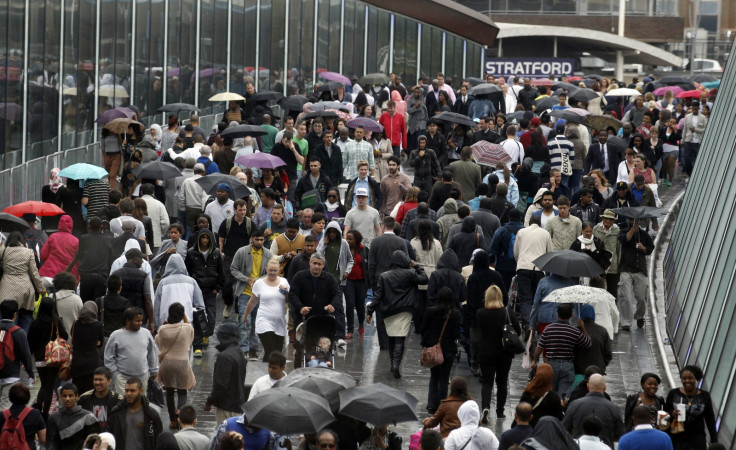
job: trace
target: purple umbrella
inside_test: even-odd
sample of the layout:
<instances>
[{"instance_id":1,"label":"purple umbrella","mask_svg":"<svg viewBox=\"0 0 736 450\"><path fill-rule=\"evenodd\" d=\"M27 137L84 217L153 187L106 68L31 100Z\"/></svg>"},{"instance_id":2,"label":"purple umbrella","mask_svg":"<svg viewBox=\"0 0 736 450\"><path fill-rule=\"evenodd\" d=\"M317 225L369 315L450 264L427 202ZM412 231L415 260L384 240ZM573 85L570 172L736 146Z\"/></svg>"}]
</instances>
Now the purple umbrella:
<instances>
[{"instance_id":1,"label":"purple umbrella","mask_svg":"<svg viewBox=\"0 0 736 450\"><path fill-rule=\"evenodd\" d=\"M128 119L132 119L135 114L135 112L130 109L126 107L117 107L106 111L99 115L96 122L103 125L108 123L115 119L119 119L121 118Z\"/></svg>"},{"instance_id":2,"label":"purple umbrella","mask_svg":"<svg viewBox=\"0 0 736 450\"><path fill-rule=\"evenodd\" d=\"M217 75L221 73L221 69L211 68L206 68L208 69L204 69L199 72L199 77L202 78L210 77L214 75ZM195 74L192 74L192 81L195 77Z\"/></svg>"},{"instance_id":3,"label":"purple umbrella","mask_svg":"<svg viewBox=\"0 0 736 450\"><path fill-rule=\"evenodd\" d=\"M656 96L665 96L667 91L672 91L673 95L676 95L682 92L684 92L684 89L678 86L664 86L654 90L653 93Z\"/></svg>"},{"instance_id":4,"label":"purple umbrella","mask_svg":"<svg viewBox=\"0 0 736 450\"><path fill-rule=\"evenodd\" d=\"M0 119L18 122L22 121L23 115L23 109L20 105L13 103L0 103Z\"/></svg>"},{"instance_id":5,"label":"purple umbrella","mask_svg":"<svg viewBox=\"0 0 736 450\"><path fill-rule=\"evenodd\" d=\"M279 157L267 153L259 152L254 153L236 158L234 162L242 165L248 167L262 168L277 169L275 168L286 166L286 163Z\"/></svg>"},{"instance_id":6,"label":"purple umbrella","mask_svg":"<svg viewBox=\"0 0 736 450\"><path fill-rule=\"evenodd\" d=\"M381 124L372 119L365 117L358 117L351 120L346 123L347 127L351 128L362 127L367 131L376 132L382 132L384 128Z\"/></svg>"},{"instance_id":7,"label":"purple umbrella","mask_svg":"<svg viewBox=\"0 0 736 450\"><path fill-rule=\"evenodd\" d=\"M173 68L167 71L167 77L172 77L181 75L180 74L180 68L178 67L174 68Z\"/></svg>"},{"instance_id":8,"label":"purple umbrella","mask_svg":"<svg viewBox=\"0 0 736 450\"><path fill-rule=\"evenodd\" d=\"M349 78L341 74L334 72L323 72L317 75L325 80L332 81L341 82L347 86L351 86L351 82Z\"/></svg>"}]
</instances>

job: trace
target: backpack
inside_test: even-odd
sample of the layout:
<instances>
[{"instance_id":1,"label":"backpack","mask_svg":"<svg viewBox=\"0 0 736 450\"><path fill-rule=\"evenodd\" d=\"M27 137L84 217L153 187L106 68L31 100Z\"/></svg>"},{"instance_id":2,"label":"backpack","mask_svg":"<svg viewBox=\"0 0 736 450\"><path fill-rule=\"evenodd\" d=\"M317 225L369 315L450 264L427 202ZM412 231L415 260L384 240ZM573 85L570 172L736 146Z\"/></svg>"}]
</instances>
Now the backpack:
<instances>
[{"instance_id":1,"label":"backpack","mask_svg":"<svg viewBox=\"0 0 736 450\"><path fill-rule=\"evenodd\" d=\"M2 428L0 431L0 448L10 450L26 450L30 448L26 440L26 435L24 429L23 422L28 415L34 409L30 407L25 407L17 417L12 417L9 409L3 411L2 413L5 420Z\"/></svg>"},{"instance_id":2,"label":"backpack","mask_svg":"<svg viewBox=\"0 0 736 450\"><path fill-rule=\"evenodd\" d=\"M229 232L232 224L233 218L234 217L228 217L226 220L225 236L224 237L226 240L229 235ZM245 216L246 224L246 228L248 235L252 235L252 222L250 218L246 217Z\"/></svg>"},{"instance_id":3,"label":"backpack","mask_svg":"<svg viewBox=\"0 0 736 450\"><path fill-rule=\"evenodd\" d=\"M21 328L15 325L6 330L1 330L0 333L0 371L4 369L6 360L9 361L15 361L14 348L14 344L12 334L17 330Z\"/></svg>"},{"instance_id":4,"label":"backpack","mask_svg":"<svg viewBox=\"0 0 736 450\"><path fill-rule=\"evenodd\" d=\"M509 243L509 247L507 251L506 257L513 260L515 259L514 252L514 247L517 233L512 233L511 236Z\"/></svg>"}]
</instances>

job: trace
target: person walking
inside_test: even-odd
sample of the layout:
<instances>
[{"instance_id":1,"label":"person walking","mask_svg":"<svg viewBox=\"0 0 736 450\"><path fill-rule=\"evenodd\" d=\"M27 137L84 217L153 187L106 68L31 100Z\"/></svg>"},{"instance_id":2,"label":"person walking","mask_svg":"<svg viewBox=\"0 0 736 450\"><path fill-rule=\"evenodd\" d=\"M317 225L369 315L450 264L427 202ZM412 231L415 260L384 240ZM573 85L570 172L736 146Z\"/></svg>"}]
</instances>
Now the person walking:
<instances>
[{"instance_id":1,"label":"person walking","mask_svg":"<svg viewBox=\"0 0 736 450\"><path fill-rule=\"evenodd\" d=\"M432 233L431 221L428 219L423 219L418 222L417 231L417 235L411 239L410 244L414 251L416 263L420 265L424 270L427 276L431 278L432 273L435 269L442 255L442 246L439 240L434 237ZM415 332L421 334L422 332L422 325L427 305L427 293L428 285L424 284L420 284L417 291L418 299L414 319Z\"/></svg>"},{"instance_id":2,"label":"person walking","mask_svg":"<svg viewBox=\"0 0 736 450\"><path fill-rule=\"evenodd\" d=\"M61 408L49 416L46 431L46 450L81 449L87 437L91 434L103 431L94 415L77 404L79 393L77 386L72 383L67 383L61 387L59 393Z\"/></svg>"},{"instance_id":3,"label":"person walking","mask_svg":"<svg viewBox=\"0 0 736 450\"><path fill-rule=\"evenodd\" d=\"M409 256L403 250L395 250L391 258L391 270L381 274L377 282L372 303L368 305L367 310L368 315L367 322L371 322L373 312L380 309L386 327L391 355L391 372L394 378L401 378L400 367L404 352L406 339L408 335L414 310L417 302L417 285L428 283L428 278L421 266L410 260Z\"/></svg>"},{"instance_id":4,"label":"person walking","mask_svg":"<svg viewBox=\"0 0 736 450\"><path fill-rule=\"evenodd\" d=\"M462 315L455 305L455 299L453 291L444 286L438 293L435 305L427 309L421 326L422 332L421 346L425 348L432 347L439 343L442 350L443 363L430 368L430 377L428 391L427 410L433 414L439 407L441 400L447 396L447 390L451 370L458 350L456 341L460 336L460 328L462 321Z\"/></svg>"},{"instance_id":5,"label":"person walking","mask_svg":"<svg viewBox=\"0 0 736 450\"><path fill-rule=\"evenodd\" d=\"M162 423L158 413L150 404L145 395L143 381L134 377L126 380L125 387L124 402L119 403L111 412L107 425L107 430L117 437L116 448L150 450L157 449L157 440L163 429Z\"/></svg>"},{"instance_id":6,"label":"person walking","mask_svg":"<svg viewBox=\"0 0 736 450\"><path fill-rule=\"evenodd\" d=\"M424 419L423 423L425 430L433 428L439 425L443 438L447 437L451 431L460 427L460 421L458 417L458 411L464 402L472 399L468 390L468 384L466 379L460 376L455 376L450 384L450 392L448 396L441 401L439 406L433 413L433 415Z\"/></svg>"},{"instance_id":7,"label":"person walking","mask_svg":"<svg viewBox=\"0 0 736 450\"><path fill-rule=\"evenodd\" d=\"M158 372L158 351L151 333L146 329L142 329L143 317L143 311L136 307L131 307L124 312L125 327L112 333L106 345L104 355L104 365L112 371L115 389L116 392L125 392L126 380L130 378L136 378L143 381L144 393L149 376L155 376Z\"/></svg>"},{"instance_id":8,"label":"person walking","mask_svg":"<svg viewBox=\"0 0 736 450\"><path fill-rule=\"evenodd\" d=\"M45 358L45 348L48 343L56 338L57 333L61 338L68 340L69 336L57 314L53 297L44 297L39 305L37 316L31 324L27 339L29 350L34 359L39 378L40 384L34 407L40 410L45 421L48 417L58 374L58 368L46 367Z\"/></svg>"},{"instance_id":9,"label":"person walking","mask_svg":"<svg viewBox=\"0 0 736 450\"><path fill-rule=\"evenodd\" d=\"M11 232L8 236L4 246L0 246L0 255L3 272L0 282L0 301L13 300L17 303L19 310L16 322L27 334L33 318L34 304L36 291L42 295L46 295L46 288L37 269L33 250L27 248L24 238L20 232Z\"/></svg>"},{"instance_id":10,"label":"person walking","mask_svg":"<svg viewBox=\"0 0 736 450\"><path fill-rule=\"evenodd\" d=\"M201 356L203 350L208 346L208 336L214 332L216 321L217 310L216 305L217 295L222 289L225 282L222 257L215 243L215 236L211 230L204 228L198 232L195 238L197 244L188 250L184 263L189 274L196 282L200 290L204 309L206 313L208 330L201 330L199 323L195 322L196 337L194 342L195 354Z\"/></svg>"},{"instance_id":11,"label":"person walking","mask_svg":"<svg viewBox=\"0 0 736 450\"><path fill-rule=\"evenodd\" d=\"M71 363L71 375L74 382L82 393L89 391L94 387L93 381L95 369L103 364L99 353L104 341L104 334L103 325L98 320L98 307L94 301L86 301L83 306L70 332L70 343L73 348L73 357Z\"/></svg>"},{"instance_id":12,"label":"person walking","mask_svg":"<svg viewBox=\"0 0 736 450\"><path fill-rule=\"evenodd\" d=\"M533 405L532 412L532 416L529 423L533 429L543 417L549 416L558 420L559 423L563 418L563 413L561 400L553 388L554 375L552 367L549 364L543 363L536 366L536 372L533 378L526 386L520 398L520 403L525 402Z\"/></svg>"},{"instance_id":13,"label":"person walking","mask_svg":"<svg viewBox=\"0 0 736 450\"><path fill-rule=\"evenodd\" d=\"M247 323L252 311L258 306L255 323L250 325L254 327L263 347L263 362L267 362L270 355L274 352L282 352L287 334L286 321L286 306L289 290L289 284L285 278L278 276L281 268L279 257L273 257L267 262L266 271L266 277L260 278L253 284L251 296L247 304L243 319Z\"/></svg>"},{"instance_id":14,"label":"person walking","mask_svg":"<svg viewBox=\"0 0 736 450\"><path fill-rule=\"evenodd\" d=\"M476 402L472 400L467 400L458 410L458 417L461 422L461 427L451 432L445 440L444 450L474 450L489 449L494 450L498 448L498 440L493 432L488 427L479 427L480 419L480 411Z\"/></svg>"},{"instance_id":15,"label":"person walking","mask_svg":"<svg viewBox=\"0 0 736 450\"><path fill-rule=\"evenodd\" d=\"M680 369L680 378L682 387L670 390L666 398L663 410L667 412L671 417L669 434L674 448L678 450L690 449L701 450L706 449L706 432L710 438L711 445L718 442L718 435L716 418L711 397L708 391L699 388L703 375L702 369L693 365L687 365ZM681 431L677 432L672 428L678 424L682 426ZM680 412L684 408L686 417L680 418Z\"/></svg>"},{"instance_id":16,"label":"person walking","mask_svg":"<svg viewBox=\"0 0 736 450\"><path fill-rule=\"evenodd\" d=\"M177 420L179 411L187 402L187 391L193 389L196 379L189 361L189 351L194 338L194 330L185 313L185 308L180 302L173 302L168 308L168 317L165 323L159 327L155 340L158 350L159 370L157 380L164 388L166 393L166 403L170 421L169 428L178 428ZM177 397L176 405L174 399L175 393Z\"/></svg>"},{"instance_id":17,"label":"person walking","mask_svg":"<svg viewBox=\"0 0 736 450\"><path fill-rule=\"evenodd\" d=\"M364 335L365 305L365 301L367 290L369 286L368 271L369 250L362 245L362 236L358 230L350 230L344 237L348 244L353 260L353 265L350 272L347 277L344 289L345 302L346 306L345 310L347 330L346 331L346 339L352 338L355 330L355 319L354 310L357 314L357 331L360 336Z\"/></svg>"},{"instance_id":18,"label":"person walking","mask_svg":"<svg viewBox=\"0 0 736 450\"><path fill-rule=\"evenodd\" d=\"M244 389L247 362L239 348L240 330L237 324L230 322L225 322L218 329L216 333L219 343L216 348L219 352L216 358L213 373L213 382L211 391L207 398L203 409L207 412L211 411L212 406L216 406L216 422L220 423L229 418L242 414L241 405L246 401Z\"/></svg>"},{"instance_id":19,"label":"person walking","mask_svg":"<svg viewBox=\"0 0 736 450\"><path fill-rule=\"evenodd\" d=\"M604 397L606 386L605 377L600 374L592 374L588 381L589 394L571 404L566 413L562 424L575 438L579 438L583 433L583 422L586 417L597 416L601 421L602 429L600 435L602 442L611 448L614 448L614 444L624 433L624 426L621 413L617 405Z\"/></svg>"}]
</instances>

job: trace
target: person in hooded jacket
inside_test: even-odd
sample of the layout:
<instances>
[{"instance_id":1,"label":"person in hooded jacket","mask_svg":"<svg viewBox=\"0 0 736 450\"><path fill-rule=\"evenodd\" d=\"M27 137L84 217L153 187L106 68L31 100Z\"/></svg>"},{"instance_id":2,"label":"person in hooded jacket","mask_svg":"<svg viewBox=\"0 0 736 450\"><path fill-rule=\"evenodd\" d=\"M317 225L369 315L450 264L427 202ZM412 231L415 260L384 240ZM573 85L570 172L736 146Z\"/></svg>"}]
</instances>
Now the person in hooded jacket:
<instances>
[{"instance_id":1,"label":"person in hooded jacket","mask_svg":"<svg viewBox=\"0 0 736 450\"><path fill-rule=\"evenodd\" d=\"M71 364L71 374L80 392L86 392L93 389L93 373L96 368L102 365L102 360L100 356L100 350L104 341L103 325L98 320L98 309L95 301L86 301L71 329L69 342L73 347L73 356Z\"/></svg>"},{"instance_id":2,"label":"person in hooded jacket","mask_svg":"<svg viewBox=\"0 0 736 450\"><path fill-rule=\"evenodd\" d=\"M440 240L443 246L446 246L449 236L450 228L455 224L461 221L457 214L457 210L458 208L457 203L453 198L449 198L443 203L444 213L436 222L440 228Z\"/></svg>"},{"instance_id":3,"label":"person in hooded jacket","mask_svg":"<svg viewBox=\"0 0 736 450\"><path fill-rule=\"evenodd\" d=\"M158 448L156 444L159 436L163 430L163 426L159 415L156 409L152 407L147 397L142 394L142 383L140 379L132 378L125 384L129 386L137 384L137 390L138 398L133 397L128 393L124 394L125 399L114 407L109 414L107 425L107 430L116 437L116 448L121 449L137 448L139 450L154 450ZM143 413L143 422L139 425L141 429L139 437L142 438L143 446L138 447L139 442L129 443L126 447L126 438L130 437L128 428L131 426L130 422L129 408L139 402Z\"/></svg>"},{"instance_id":4,"label":"person in hooded jacket","mask_svg":"<svg viewBox=\"0 0 736 450\"><path fill-rule=\"evenodd\" d=\"M79 246L79 239L72 234L74 224L71 216L64 214L59 221L59 230L55 233L51 235L41 249L41 260L44 263L38 271L40 276L50 280L58 273L66 270L74 258ZM79 280L79 274L76 267L73 267L71 273Z\"/></svg>"},{"instance_id":5,"label":"person in hooded jacket","mask_svg":"<svg viewBox=\"0 0 736 450\"><path fill-rule=\"evenodd\" d=\"M515 208L509 212L509 222L496 231L491 241L489 256L490 263L501 276L506 287L510 287L512 279L516 273L517 265L513 253L513 246L512 237L515 242L515 236L519 230L523 228L522 219L522 212Z\"/></svg>"},{"instance_id":6,"label":"person in hooded jacket","mask_svg":"<svg viewBox=\"0 0 736 450\"><path fill-rule=\"evenodd\" d=\"M539 420L534 427L530 436L521 443L524 448L539 449L570 450L577 450L580 448L572 437L563 426L559 419L549 416L539 418Z\"/></svg>"},{"instance_id":7,"label":"person in hooded jacket","mask_svg":"<svg viewBox=\"0 0 736 450\"><path fill-rule=\"evenodd\" d=\"M156 290L154 300L154 317L156 328L164 324L169 316L169 308L173 303L178 302L184 306L186 316L190 323L193 323L193 311L196 309L201 309L205 308L202 292L198 283L194 278L189 276L188 273L185 260L178 254L172 254L169 259L166 265L163 277Z\"/></svg>"},{"instance_id":8,"label":"person in hooded jacket","mask_svg":"<svg viewBox=\"0 0 736 450\"><path fill-rule=\"evenodd\" d=\"M197 282L201 291L210 332L214 331L216 320L216 302L217 294L224 284L224 275L220 253L215 244L214 234L207 228L203 228L198 233L196 238L197 246L189 249L185 260L185 264L190 276ZM204 330L199 330L199 325L195 320L195 339L194 343L195 355L201 355L202 348L207 346L207 338L202 338Z\"/></svg>"},{"instance_id":9,"label":"person in hooded jacket","mask_svg":"<svg viewBox=\"0 0 736 450\"><path fill-rule=\"evenodd\" d=\"M452 431L445 440L444 447L445 450L497 450L499 445L499 441L493 432L488 427L479 427L480 415L480 411L477 403L473 400L468 400L461 405L457 413L461 423L461 427Z\"/></svg>"},{"instance_id":10,"label":"person in hooded jacket","mask_svg":"<svg viewBox=\"0 0 736 450\"><path fill-rule=\"evenodd\" d=\"M427 291L427 307L435 305L435 299L440 288L447 287L451 289L456 295L456 299L458 307L467 300L467 289L465 280L461 273L461 267L456 253L451 249L446 249L442 254L438 262L435 270L430 276Z\"/></svg>"},{"instance_id":11,"label":"person in hooded jacket","mask_svg":"<svg viewBox=\"0 0 736 450\"><path fill-rule=\"evenodd\" d=\"M422 267L410 259L408 255L402 250L395 250L391 258L391 269L381 274L376 284L373 300L367 307L367 322L370 323L374 312L380 308L388 336L391 355L391 371L395 379L401 377L399 368L403 357L406 339L408 335L414 311L417 305L417 286L428 282L428 278Z\"/></svg>"},{"instance_id":12,"label":"person in hooded jacket","mask_svg":"<svg viewBox=\"0 0 736 450\"><path fill-rule=\"evenodd\" d=\"M112 239L102 234L102 220L98 217L90 217L88 227L90 233L80 236L78 249L74 257L65 270L70 272L79 261L80 286L80 297L85 301L94 299L104 295L106 282L113 259Z\"/></svg>"},{"instance_id":13,"label":"person in hooded jacket","mask_svg":"<svg viewBox=\"0 0 736 450\"><path fill-rule=\"evenodd\" d=\"M488 244L483 234L477 232L475 218L471 216L468 216L463 219L460 232L449 238L446 247L447 249L451 249L456 253L460 267L468 265L474 250L479 249L488 248Z\"/></svg>"},{"instance_id":14,"label":"person in hooded jacket","mask_svg":"<svg viewBox=\"0 0 736 450\"><path fill-rule=\"evenodd\" d=\"M352 270L354 263L352 254L348 242L342 238L342 232L339 224L335 221L330 221L325 229L324 237L320 241L317 250L325 255L326 262L325 271L333 275L340 286L341 291L344 291L348 276ZM341 302L335 310L337 332L336 337L339 339L344 339L346 334L346 320L345 313Z\"/></svg>"},{"instance_id":15,"label":"person in hooded jacket","mask_svg":"<svg viewBox=\"0 0 736 450\"><path fill-rule=\"evenodd\" d=\"M240 330L237 324L232 322L224 322L218 329L216 333L219 343L216 347L219 353L214 364L212 389L205 403L204 410L210 412L212 406L216 406L216 422L221 423L225 420L243 413L241 406L246 400L244 386L247 362L239 348Z\"/></svg>"}]
</instances>

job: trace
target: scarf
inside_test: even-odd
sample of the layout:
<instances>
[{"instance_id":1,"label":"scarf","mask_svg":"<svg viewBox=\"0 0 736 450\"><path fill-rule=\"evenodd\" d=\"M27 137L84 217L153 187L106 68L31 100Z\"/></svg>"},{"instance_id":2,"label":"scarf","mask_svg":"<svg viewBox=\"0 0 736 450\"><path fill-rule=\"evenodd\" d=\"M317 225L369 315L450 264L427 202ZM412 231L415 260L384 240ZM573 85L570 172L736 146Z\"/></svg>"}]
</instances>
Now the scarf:
<instances>
[{"instance_id":1,"label":"scarf","mask_svg":"<svg viewBox=\"0 0 736 450\"><path fill-rule=\"evenodd\" d=\"M49 185L52 191L52 192L56 193L63 184L61 177L59 177L60 169L58 168L54 168L50 171L49 180Z\"/></svg>"},{"instance_id":2,"label":"scarf","mask_svg":"<svg viewBox=\"0 0 736 450\"><path fill-rule=\"evenodd\" d=\"M329 200L324 203L324 205L328 212L334 212L339 206L339 202L331 203Z\"/></svg>"},{"instance_id":3,"label":"scarf","mask_svg":"<svg viewBox=\"0 0 736 450\"><path fill-rule=\"evenodd\" d=\"M594 237L592 237L588 239L584 238L582 235L577 238L583 245L583 248L588 250L595 251L596 248L594 242Z\"/></svg>"}]
</instances>

